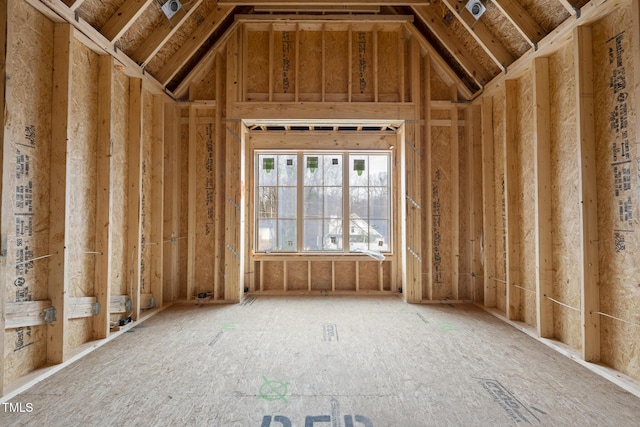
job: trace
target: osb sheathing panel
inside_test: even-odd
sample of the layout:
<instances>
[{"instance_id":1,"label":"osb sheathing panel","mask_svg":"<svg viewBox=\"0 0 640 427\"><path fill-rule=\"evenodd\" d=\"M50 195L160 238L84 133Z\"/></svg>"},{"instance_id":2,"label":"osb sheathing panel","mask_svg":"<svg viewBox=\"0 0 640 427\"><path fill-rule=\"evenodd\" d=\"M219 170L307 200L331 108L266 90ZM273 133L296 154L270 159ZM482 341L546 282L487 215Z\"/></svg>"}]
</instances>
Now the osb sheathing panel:
<instances>
[{"instance_id":1,"label":"osb sheathing panel","mask_svg":"<svg viewBox=\"0 0 640 427\"><path fill-rule=\"evenodd\" d=\"M263 31L249 31L247 34L248 63L247 67L248 73L246 77L247 85L247 91L249 95L248 101L255 100L250 94L268 94L269 90L269 32Z\"/></svg>"},{"instance_id":2,"label":"osb sheathing panel","mask_svg":"<svg viewBox=\"0 0 640 427\"><path fill-rule=\"evenodd\" d=\"M480 19L492 33L498 43L502 45L516 58L521 56L532 47L523 37L508 19L492 2L485 2L487 9Z\"/></svg>"},{"instance_id":3,"label":"osb sheathing panel","mask_svg":"<svg viewBox=\"0 0 640 427\"><path fill-rule=\"evenodd\" d=\"M504 85L502 85L500 90L497 95L493 97L493 118L494 140L495 198L494 202L495 210L495 240L496 244L495 253L495 273L496 303L499 310L506 312L506 290L504 281L506 280L506 216L505 193L504 147L505 129L504 125L505 109L505 98Z\"/></svg>"},{"instance_id":4,"label":"osb sheathing panel","mask_svg":"<svg viewBox=\"0 0 640 427\"><path fill-rule=\"evenodd\" d=\"M397 53L399 33L396 31L378 31L378 39L377 43L378 47L378 83L379 101L394 102L399 101L400 97L399 57Z\"/></svg>"},{"instance_id":5,"label":"osb sheathing panel","mask_svg":"<svg viewBox=\"0 0 640 427\"><path fill-rule=\"evenodd\" d=\"M349 262L346 261L342 262L335 262L335 290L355 290L356 288L355 284L356 276L355 262Z\"/></svg>"},{"instance_id":6,"label":"osb sheathing panel","mask_svg":"<svg viewBox=\"0 0 640 427\"><path fill-rule=\"evenodd\" d=\"M332 261L315 261L311 263L311 286L313 291L322 290L332 290Z\"/></svg>"},{"instance_id":7,"label":"osb sheathing panel","mask_svg":"<svg viewBox=\"0 0 640 427\"><path fill-rule=\"evenodd\" d=\"M215 256L215 244L216 240L214 235L215 221L214 191L215 173L214 153L215 135L214 123L201 123L196 126L196 189L195 260L195 277L194 292L213 292L215 276L214 266ZM211 115L216 112L213 110L203 110L198 113Z\"/></svg>"},{"instance_id":8,"label":"osb sheathing panel","mask_svg":"<svg viewBox=\"0 0 640 427\"><path fill-rule=\"evenodd\" d=\"M308 290L308 261L287 261L287 290Z\"/></svg>"},{"instance_id":9,"label":"osb sheathing panel","mask_svg":"<svg viewBox=\"0 0 640 427\"><path fill-rule=\"evenodd\" d=\"M189 144L189 127L187 123L180 126L180 135L179 148L181 151L180 162L181 184L182 185L181 192L183 199L180 205L180 216L178 248L179 252L179 298L187 298L187 279L188 229L188 203L186 203L188 192L188 176L189 166L188 162ZM182 116L188 117L188 108L182 109Z\"/></svg>"},{"instance_id":10,"label":"osb sheathing panel","mask_svg":"<svg viewBox=\"0 0 640 427\"><path fill-rule=\"evenodd\" d=\"M439 0L431 2L431 7L437 15L441 17L444 25L447 26L448 30L461 44L465 49L465 54L472 58L476 61L492 75L498 74L501 70L478 43L475 39L456 17L450 11L448 7Z\"/></svg>"},{"instance_id":11,"label":"osb sheathing panel","mask_svg":"<svg viewBox=\"0 0 640 427\"><path fill-rule=\"evenodd\" d=\"M273 90L275 94L288 94L291 96L285 97L276 97L273 99L284 100L293 100L293 95L296 89L296 74L295 74L297 58L296 57L296 39L297 35L295 31L274 31L273 76Z\"/></svg>"},{"instance_id":12,"label":"osb sheathing panel","mask_svg":"<svg viewBox=\"0 0 640 427\"><path fill-rule=\"evenodd\" d=\"M581 283L580 265L581 229L579 220L580 214L580 197L578 188L579 176L578 153L578 142L576 138L576 115L574 59L574 45L571 41L549 57L549 65L550 115L551 119L550 136L551 162L550 166L551 182L553 265L553 297L573 307L580 307ZM580 313L557 304L553 304L554 337L574 348L580 348L581 342Z\"/></svg>"},{"instance_id":13,"label":"osb sheathing panel","mask_svg":"<svg viewBox=\"0 0 640 427\"><path fill-rule=\"evenodd\" d=\"M77 40L74 40L72 46L72 72L70 125L71 136L68 141L68 163L70 167L67 177L69 184L67 197L70 201L71 211L67 213L67 225L66 230L69 244L67 253L69 258L68 283L68 296L74 297L94 296L95 272L95 254L89 253L95 251L96 185L96 168L98 101L98 56ZM70 350L92 339L92 319L89 317L71 320L68 325L68 344Z\"/></svg>"},{"instance_id":14,"label":"osb sheathing panel","mask_svg":"<svg viewBox=\"0 0 640 427\"><path fill-rule=\"evenodd\" d=\"M560 1L556 0L519 0L519 2L529 14L546 32L550 32L564 21L571 16L567 10L562 5Z\"/></svg>"},{"instance_id":15,"label":"osb sheathing panel","mask_svg":"<svg viewBox=\"0 0 640 427\"><path fill-rule=\"evenodd\" d=\"M597 151L599 255L600 261L600 311L636 324L640 324L638 309L640 305L640 263L637 258L640 251L640 212L639 187L640 154L634 140L638 100L634 100L632 91L634 79L633 53L638 54L640 47L631 45L632 23L630 5L615 12L593 25L594 81L594 98L598 100L595 113ZM636 379L640 379L640 329L616 320L601 316L601 352L603 362Z\"/></svg>"},{"instance_id":16,"label":"osb sheathing panel","mask_svg":"<svg viewBox=\"0 0 640 427\"><path fill-rule=\"evenodd\" d=\"M437 71L431 65L430 70L431 100L451 100L451 92L449 88L443 80L439 76Z\"/></svg>"},{"instance_id":17,"label":"osb sheathing panel","mask_svg":"<svg viewBox=\"0 0 640 427\"><path fill-rule=\"evenodd\" d=\"M125 3L125 0L85 0L77 10L80 17L89 23L95 28L100 28L110 19L112 15L116 13L120 6Z\"/></svg>"},{"instance_id":18,"label":"osb sheathing panel","mask_svg":"<svg viewBox=\"0 0 640 427\"><path fill-rule=\"evenodd\" d=\"M348 76L349 70L348 57L349 53L348 40L348 32L340 31L327 31L325 34L325 50L328 54L325 57L325 71L326 85L325 90L327 94L346 94L348 90Z\"/></svg>"},{"instance_id":19,"label":"osb sheathing panel","mask_svg":"<svg viewBox=\"0 0 640 427\"><path fill-rule=\"evenodd\" d=\"M148 71L152 74L156 74L167 62L184 44L194 32L197 28L216 7L218 2L210 1L204 1L197 9L180 27L164 46L148 64ZM166 19L164 16L160 19Z\"/></svg>"},{"instance_id":20,"label":"osb sheathing panel","mask_svg":"<svg viewBox=\"0 0 640 427\"><path fill-rule=\"evenodd\" d=\"M299 99L302 101L320 101L322 90L322 32L316 31L305 31L301 30L299 33L301 53L299 61Z\"/></svg>"},{"instance_id":21,"label":"osb sheathing panel","mask_svg":"<svg viewBox=\"0 0 640 427\"><path fill-rule=\"evenodd\" d=\"M371 261L367 261L365 262L359 262L358 268L359 286L359 290L379 290L379 262Z\"/></svg>"},{"instance_id":22,"label":"osb sheathing panel","mask_svg":"<svg viewBox=\"0 0 640 427\"><path fill-rule=\"evenodd\" d=\"M266 291L274 290L272 291L280 291L284 290L284 261L267 261L262 263L262 268L264 269L263 276L263 289Z\"/></svg>"},{"instance_id":23,"label":"osb sheathing panel","mask_svg":"<svg viewBox=\"0 0 640 427\"><path fill-rule=\"evenodd\" d=\"M128 192L128 152L129 148L128 141L129 105L129 78L121 72L116 71L114 77L112 108L112 168L111 179L113 191L112 198L113 203L111 228L112 234L111 281L111 295L122 295L129 294L130 275L128 274L131 256L127 249L128 223L127 225L128 211L130 206Z\"/></svg>"},{"instance_id":24,"label":"osb sheathing panel","mask_svg":"<svg viewBox=\"0 0 640 427\"><path fill-rule=\"evenodd\" d=\"M133 24L122 36L116 43L117 47L126 53L127 55L132 56L133 53L153 32L158 27L167 19L157 3L153 2L150 6L145 9L143 13L139 16Z\"/></svg>"},{"instance_id":25,"label":"osb sheathing panel","mask_svg":"<svg viewBox=\"0 0 640 427\"><path fill-rule=\"evenodd\" d=\"M196 84L195 89L195 99L206 100L211 100L215 99L216 83L216 69L214 64L205 76Z\"/></svg>"},{"instance_id":26,"label":"osb sheathing panel","mask_svg":"<svg viewBox=\"0 0 640 427\"><path fill-rule=\"evenodd\" d=\"M374 101L374 76L373 33L368 31L352 31L352 63L351 67L352 89L352 99L355 101Z\"/></svg>"},{"instance_id":27,"label":"osb sheathing panel","mask_svg":"<svg viewBox=\"0 0 640 427\"><path fill-rule=\"evenodd\" d=\"M446 127L433 127L431 131L432 141L431 159L432 163L432 193L433 237L433 263L432 267L433 277L433 299L442 299L452 296L452 242L452 218L451 211L452 207L451 190L451 129Z\"/></svg>"},{"instance_id":28,"label":"osb sheathing panel","mask_svg":"<svg viewBox=\"0 0 640 427\"><path fill-rule=\"evenodd\" d=\"M520 265L520 281L516 284L526 289L521 291L521 315L524 322L532 326L536 326L536 280L535 255L536 251L535 234L535 193L536 189L534 164L533 119L533 106L531 73L526 73L524 77L519 79L517 85L517 142L519 203L519 222L520 238L520 259L515 261Z\"/></svg>"},{"instance_id":29,"label":"osb sheathing panel","mask_svg":"<svg viewBox=\"0 0 640 427\"><path fill-rule=\"evenodd\" d=\"M151 209L152 204L151 200L153 192L152 185L152 162L151 158L152 154L153 126L153 95L149 92L143 89L143 118L142 139L141 172L142 176L141 195L141 239L140 286L140 293L151 293L150 285L151 283L151 263L152 245L158 245L162 242L150 241L152 225L156 215Z\"/></svg>"},{"instance_id":30,"label":"osb sheathing panel","mask_svg":"<svg viewBox=\"0 0 640 427\"><path fill-rule=\"evenodd\" d=\"M5 153L4 166L13 172L8 174L4 186L3 202L11 205L9 217L2 219L8 221L10 233L7 237L7 280L3 291L7 302L47 299L48 268L46 259L14 266L16 262L49 254L49 217L51 120L53 48L53 24L25 2L15 2L12 20L12 44L6 47L11 61L12 74L5 76L11 83L7 85L5 119ZM9 383L40 366L46 362L46 326L38 326L6 330L4 334L4 383Z\"/></svg>"}]
</instances>

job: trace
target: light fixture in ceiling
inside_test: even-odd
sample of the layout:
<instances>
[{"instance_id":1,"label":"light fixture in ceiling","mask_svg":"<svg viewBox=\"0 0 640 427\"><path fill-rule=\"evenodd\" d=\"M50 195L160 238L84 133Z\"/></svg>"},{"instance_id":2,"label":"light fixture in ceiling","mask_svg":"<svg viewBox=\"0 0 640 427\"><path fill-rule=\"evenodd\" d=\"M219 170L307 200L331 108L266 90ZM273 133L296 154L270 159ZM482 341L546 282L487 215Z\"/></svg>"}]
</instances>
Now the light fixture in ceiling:
<instances>
[{"instance_id":1,"label":"light fixture in ceiling","mask_svg":"<svg viewBox=\"0 0 640 427\"><path fill-rule=\"evenodd\" d=\"M479 0L469 0L466 5L466 7L474 18L477 20L483 15L486 10L486 8L483 3Z\"/></svg>"},{"instance_id":2,"label":"light fixture in ceiling","mask_svg":"<svg viewBox=\"0 0 640 427\"><path fill-rule=\"evenodd\" d=\"M162 10L168 19L171 19L175 14L176 13L182 8L182 5L179 0L167 0L161 7Z\"/></svg>"}]
</instances>

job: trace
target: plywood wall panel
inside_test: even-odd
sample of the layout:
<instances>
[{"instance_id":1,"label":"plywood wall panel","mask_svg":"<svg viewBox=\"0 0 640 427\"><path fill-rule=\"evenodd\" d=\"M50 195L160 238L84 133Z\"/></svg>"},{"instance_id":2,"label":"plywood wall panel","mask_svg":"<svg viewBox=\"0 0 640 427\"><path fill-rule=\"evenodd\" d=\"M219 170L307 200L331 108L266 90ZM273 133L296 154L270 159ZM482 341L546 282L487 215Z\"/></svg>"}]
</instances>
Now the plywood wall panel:
<instances>
[{"instance_id":1,"label":"plywood wall panel","mask_svg":"<svg viewBox=\"0 0 640 427\"><path fill-rule=\"evenodd\" d=\"M143 89L143 94L142 98L143 106L143 118L141 160L141 192L142 196L140 213L141 215L141 241L140 245L141 251L140 270L140 294L151 293L151 259L152 247L161 243L161 242L150 241L152 224L155 215L151 208L152 186L152 165L151 156L153 133L153 95L148 91Z\"/></svg>"},{"instance_id":2,"label":"plywood wall panel","mask_svg":"<svg viewBox=\"0 0 640 427\"><path fill-rule=\"evenodd\" d=\"M278 261L266 261L262 263L262 268L264 269L263 278L263 289L266 291L283 291L284 287L285 273L284 262Z\"/></svg>"},{"instance_id":3,"label":"plywood wall panel","mask_svg":"<svg viewBox=\"0 0 640 427\"><path fill-rule=\"evenodd\" d=\"M343 290L356 291L356 271L355 262L345 261L335 262L335 290Z\"/></svg>"},{"instance_id":4,"label":"plywood wall panel","mask_svg":"<svg viewBox=\"0 0 640 427\"><path fill-rule=\"evenodd\" d=\"M7 48L8 57L12 60L11 73L5 77L12 82L7 86L4 130L5 134L4 165L11 172L4 175L6 179L3 183L3 212L9 215L2 220L8 222L7 249L7 274L5 283L0 291L5 293L5 302L45 300L48 295L48 259L37 260L30 263L16 264L37 257L49 255L49 201L52 87L53 45L53 24L25 2L14 2L14 15L10 16L13 33ZM4 330L4 383L8 384L46 362L46 326L38 326Z\"/></svg>"},{"instance_id":5,"label":"plywood wall panel","mask_svg":"<svg viewBox=\"0 0 640 427\"><path fill-rule=\"evenodd\" d=\"M270 51L269 38L269 32L265 31L247 31L247 42L246 49L249 51L247 57L249 62L247 66L248 74L246 77L246 81L248 96L248 101L257 100L264 100L251 95L252 94L269 94L269 55Z\"/></svg>"},{"instance_id":6,"label":"plywood wall panel","mask_svg":"<svg viewBox=\"0 0 640 427\"><path fill-rule=\"evenodd\" d=\"M322 96L323 76L323 64L322 60L323 56L322 47L322 32L318 31L310 31L300 30L299 34L300 50L300 55L298 68L299 76L299 101L320 101Z\"/></svg>"},{"instance_id":7,"label":"plywood wall panel","mask_svg":"<svg viewBox=\"0 0 640 427\"><path fill-rule=\"evenodd\" d=\"M296 53L297 33L294 31L274 31L273 76L273 83L274 100L289 101L294 100L294 96L296 89L296 61L297 63Z\"/></svg>"},{"instance_id":8,"label":"plywood wall panel","mask_svg":"<svg viewBox=\"0 0 640 427\"><path fill-rule=\"evenodd\" d=\"M637 258L640 251L640 202L638 193L639 181L638 172L640 164L638 149L634 140L638 100L633 99L632 85L634 81L633 54L637 55L639 46L631 46L632 21L631 6L627 5L593 25L594 77L594 95L597 100L595 119L596 139L599 247L600 261L600 312L640 325L638 310L640 303L640 263ZM640 359L638 355L640 339L640 329L608 317L601 317L601 361L636 379L640 379Z\"/></svg>"},{"instance_id":9,"label":"plywood wall panel","mask_svg":"<svg viewBox=\"0 0 640 427\"><path fill-rule=\"evenodd\" d=\"M194 293L207 292L214 292L215 273L214 269L215 243L214 229L215 225L214 206L214 184L215 172L214 153L215 127L213 123L199 123L196 128L196 155L197 163L194 167L196 168L196 218L195 233L196 237L195 248L195 276ZM204 118L213 114L214 110L200 110L198 116ZM209 118L212 122L214 117L209 117Z\"/></svg>"},{"instance_id":10,"label":"plywood wall panel","mask_svg":"<svg viewBox=\"0 0 640 427\"><path fill-rule=\"evenodd\" d=\"M451 171L450 165L451 151L450 147L451 135L451 129L446 127L432 127L432 134L432 204L433 226L433 299L442 299L452 297L452 244L452 228Z\"/></svg>"},{"instance_id":11,"label":"plywood wall panel","mask_svg":"<svg viewBox=\"0 0 640 427\"><path fill-rule=\"evenodd\" d=\"M578 151L578 142L576 138L576 118L575 83L573 43L568 43L549 58L551 125L550 133L551 157L551 185L553 245L553 297L573 307L580 306L580 225L578 219L580 215L579 205L580 197L578 187L579 178ZM554 321L554 334L557 339L577 349L581 347L580 313L554 303L553 317Z\"/></svg>"},{"instance_id":12,"label":"plywood wall panel","mask_svg":"<svg viewBox=\"0 0 640 427\"><path fill-rule=\"evenodd\" d=\"M311 263L311 287L312 291L323 290L328 291L332 290L332 261L315 261Z\"/></svg>"},{"instance_id":13,"label":"plywood wall panel","mask_svg":"<svg viewBox=\"0 0 640 427\"><path fill-rule=\"evenodd\" d=\"M397 50L399 33L390 31L378 31L377 35L378 39L377 43L378 55L378 84L379 100L385 102L397 102L400 98L400 89L399 58L397 54Z\"/></svg>"},{"instance_id":14,"label":"plywood wall panel","mask_svg":"<svg viewBox=\"0 0 640 427\"><path fill-rule=\"evenodd\" d=\"M188 163L189 141L189 127L187 123L180 126L180 135L179 148L182 154L180 157L180 168L182 188L181 190L180 217L180 226L178 239L179 251L179 298L183 299L187 298L187 265L188 241L187 237L188 233L188 205L187 201L188 189L188 173L189 167ZM181 112L182 116L188 115L188 109L184 108Z\"/></svg>"},{"instance_id":15,"label":"plywood wall panel","mask_svg":"<svg viewBox=\"0 0 640 427\"><path fill-rule=\"evenodd\" d=\"M374 100L374 89L375 85L374 78L374 52L373 33L369 31L352 31L352 62L351 66L352 80L352 100L360 102L366 101L370 102Z\"/></svg>"},{"instance_id":16,"label":"plywood wall panel","mask_svg":"<svg viewBox=\"0 0 640 427\"><path fill-rule=\"evenodd\" d=\"M472 269L471 264L472 258L471 247L471 243L469 239L469 229L470 225L468 212L471 199L469 191L467 154L469 150L465 127L459 126L458 134L459 138L458 143L458 150L459 214L459 244L458 248L459 260L459 274L458 299L470 300L472 296L472 291L471 286L472 280L471 273ZM465 110L461 109L458 114L463 115ZM459 119L464 120L461 116Z\"/></svg>"},{"instance_id":17,"label":"plywood wall panel","mask_svg":"<svg viewBox=\"0 0 640 427\"><path fill-rule=\"evenodd\" d=\"M517 119L517 126L519 178L518 183L520 199L519 219L520 239L520 283L516 284L526 289L521 291L521 315L524 322L531 326L536 326L536 276L535 255L536 247L535 226L536 222L535 213L535 195L536 187L534 166L533 109L531 73L527 73L518 82L517 106L518 110Z\"/></svg>"},{"instance_id":18,"label":"plywood wall panel","mask_svg":"<svg viewBox=\"0 0 640 427\"><path fill-rule=\"evenodd\" d=\"M287 290L300 291L304 291L308 290L308 261L287 261Z\"/></svg>"},{"instance_id":19,"label":"plywood wall panel","mask_svg":"<svg viewBox=\"0 0 640 427\"><path fill-rule=\"evenodd\" d=\"M358 272L359 278L359 290L379 290L379 262L371 261L367 261L365 262L359 262Z\"/></svg>"},{"instance_id":20,"label":"plywood wall panel","mask_svg":"<svg viewBox=\"0 0 640 427\"><path fill-rule=\"evenodd\" d=\"M326 84L325 89L328 101L338 95L344 96L342 100L346 100L346 95L348 91L348 85L349 65L348 63L349 53L348 32L342 31L326 31L325 34L325 68Z\"/></svg>"}]
</instances>

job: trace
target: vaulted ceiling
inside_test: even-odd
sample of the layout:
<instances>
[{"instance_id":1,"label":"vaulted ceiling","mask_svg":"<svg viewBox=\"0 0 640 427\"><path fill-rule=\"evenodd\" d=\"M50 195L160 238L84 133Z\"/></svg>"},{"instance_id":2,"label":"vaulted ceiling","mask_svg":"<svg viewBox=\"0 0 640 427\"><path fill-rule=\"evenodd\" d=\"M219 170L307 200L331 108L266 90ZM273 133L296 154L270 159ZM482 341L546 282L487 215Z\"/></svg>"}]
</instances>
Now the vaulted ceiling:
<instances>
[{"instance_id":1,"label":"vaulted ceiling","mask_svg":"<svg viewBox=\"0 0 640 427\"><path fill-rule=\"evenodd\" d=\"M580 14L580 10L589 0L481 0L486 9L477 20L467 8L468 0L394 0L383 2L368 0L351 1L235 0L180 0L180 8L172 15L162 10L169 8L168 0L28 0L46 4L52 12L67 20L73 20L77 28L102 48L116 53L121 61L138 68L158 81L168 93L172 93L207 54L218 46L240 17L254 16L262 19L305 18L342 19L388 19L393 16L405 16L412 29L419 32L455 73L471 94L476 93L487 83L502 72L506 72L511 64L531 50L536 50L543 39L565 21Z\"/></svg>"}]
</instances>

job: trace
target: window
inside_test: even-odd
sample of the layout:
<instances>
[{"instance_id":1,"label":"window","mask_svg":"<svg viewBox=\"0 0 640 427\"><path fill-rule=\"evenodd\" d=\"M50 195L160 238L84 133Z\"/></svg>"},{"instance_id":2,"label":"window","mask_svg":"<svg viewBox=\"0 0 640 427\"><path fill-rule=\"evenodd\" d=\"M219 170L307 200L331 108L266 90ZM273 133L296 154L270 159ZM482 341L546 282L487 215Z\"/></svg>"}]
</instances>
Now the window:
<instances>
[{"instance_id":1,"label":"window","mask_svg":"<svg viewBox=\"0 0 640 427\"><path fill-rule=\"evenodd\" d=\"M307 152L297 151L263 152L259 150L256 154L255 188L256 200L256 252L306 252L339 253L365 251L389 252L391 223L390 204L390 154L386 152Z\"/></svg>"}]
</instances>

